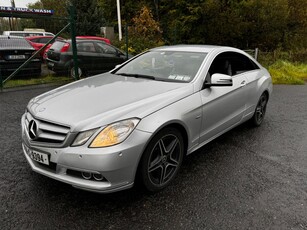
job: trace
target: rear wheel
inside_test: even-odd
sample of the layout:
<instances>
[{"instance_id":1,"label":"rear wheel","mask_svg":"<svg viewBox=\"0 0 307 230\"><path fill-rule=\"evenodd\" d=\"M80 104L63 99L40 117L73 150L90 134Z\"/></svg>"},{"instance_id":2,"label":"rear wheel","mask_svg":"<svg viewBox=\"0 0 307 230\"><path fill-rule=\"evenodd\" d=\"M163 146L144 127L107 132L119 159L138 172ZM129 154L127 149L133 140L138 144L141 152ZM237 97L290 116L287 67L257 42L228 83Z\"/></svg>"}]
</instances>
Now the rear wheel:
<instances>
[{"instance_id":1,"label":"rear wheel","mask_svg":"<svg viewBox=\"0 0 307 230\"><path fill-rule=\"evenodd\" d=\"M184 153L184 147L183 140L182 136L178 130L173 128L166 128L158 133L151 141L145 151L142 157L140 164L140 176L143 184L148 191L155 192L161 190L167 186L173 181L179 170L181 165Z\"/></svg>"},{"instance_id":2,"label":"rear wheel","mask_svg":"<svg viewBox=\"0 0 307 230\"><path fill-rule=\"evenodd\" d=\"M253 116L251 120L252 124L255 126L260 126L262 123L266 112L266 108L268 100L268 97L266 93L263 93L260 98L258 102Z\"/></svg>"},{"instance_id":3,"label":"rear wheel","mask_svg":"<svg viewBox=\"0 0 307 230\"><path fill-rule=\"evenodd\" d=\"M76 77L75 72L74 66L73 65L70 69L70 76L75 79L81 79L84 75L84 73L80 67L76 68L78 69L78 73Z\"/></svg>"}]
</instances>

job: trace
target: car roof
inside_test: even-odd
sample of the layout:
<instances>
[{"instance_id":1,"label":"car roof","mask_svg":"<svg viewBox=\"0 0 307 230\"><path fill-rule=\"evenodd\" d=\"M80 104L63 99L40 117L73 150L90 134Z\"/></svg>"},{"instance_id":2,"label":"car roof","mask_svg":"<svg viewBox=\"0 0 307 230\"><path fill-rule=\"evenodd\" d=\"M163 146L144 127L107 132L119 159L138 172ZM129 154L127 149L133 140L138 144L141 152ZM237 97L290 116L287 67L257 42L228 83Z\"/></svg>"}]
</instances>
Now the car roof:
<instances>
[{"instance_id":1,"label":"car roof","mask_svg":"<svg viewBox=\"0 0 307 230\"><path fill-rule=\"evenodd\" d=\"M0 35L0 38L3 39L12 39L10 38L18 39L22 39L23 41L24 37L20 36L6 35Z\"/></svg>"},{"instance_id":2,"label":"car roof","mask_svg":"<svg viewBox=\"0 0 307 230\"><path fill-rule=\"evenodd\" d=\"M225 46L209 45L173 45L171 46L164 46L151 49L151 50L172 51L192 52L199 52L208 53L218 49L221 49L230 48Z\"/></svg>"}]
</instances>

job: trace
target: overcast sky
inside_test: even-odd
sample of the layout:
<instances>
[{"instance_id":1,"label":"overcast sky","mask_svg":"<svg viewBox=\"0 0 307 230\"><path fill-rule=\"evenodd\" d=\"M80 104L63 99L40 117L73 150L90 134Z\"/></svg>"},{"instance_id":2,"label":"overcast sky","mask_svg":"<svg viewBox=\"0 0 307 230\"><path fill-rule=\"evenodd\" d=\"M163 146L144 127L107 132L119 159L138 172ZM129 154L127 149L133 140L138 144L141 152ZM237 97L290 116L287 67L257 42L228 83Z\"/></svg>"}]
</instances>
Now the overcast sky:
<instances>
[{"instance_id":1,"label":"overcast sky","mask_svg":"<svg viewBox=\"0 0 307 230\"><path fill-rule=\"evenodd\" d=\"M18 7L26 8L27 6L27 4L32 3L34 3L38 1L36 0L14 0L15 2L15 6ZM11 1L9 0L0 0L0 6L11 6Z\"/></svg>"}]
</instances>

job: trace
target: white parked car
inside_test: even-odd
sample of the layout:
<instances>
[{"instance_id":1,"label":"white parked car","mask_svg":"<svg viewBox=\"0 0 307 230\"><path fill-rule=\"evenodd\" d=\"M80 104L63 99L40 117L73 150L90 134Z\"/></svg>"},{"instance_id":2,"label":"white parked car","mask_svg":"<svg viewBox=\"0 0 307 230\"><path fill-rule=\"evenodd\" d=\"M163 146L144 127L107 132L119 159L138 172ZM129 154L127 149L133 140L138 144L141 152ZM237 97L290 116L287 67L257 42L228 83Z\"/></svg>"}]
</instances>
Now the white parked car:
<instances>
[{"instance_id":1,"label":"white parked car","mask_svg":"<svg viewBox=\"0 0 307 230\"><path fill-rule=\"evenodd\" d=\"M27 30L25 31L3 31L3 35L8 36L18 36L22 37L37 36L56 36L53 33L49 32L35 30L31 31L32 30Z\"/></svg>"},{"instance_id":2,"label":"white parked car","mask_svg":"<svg viewBox=\"0 0 307 230\"><path fill-rule=\"evenodd\" d=\"M182 45L156 48L130 59L112 71L66 85L36 97L30 101L22 118L22 143L24 154L32 169L36 172L85 190L105 193L112 192L132 187L137 175L148 190L157 192L169 185L174 179L180 168L184 155L192 153L210 141L243 122L249 121L259 127L263 121L268 101L272 91L272 84L270 73L244 51L228 47L196 45Z\"/></svg>"}]
</instances>

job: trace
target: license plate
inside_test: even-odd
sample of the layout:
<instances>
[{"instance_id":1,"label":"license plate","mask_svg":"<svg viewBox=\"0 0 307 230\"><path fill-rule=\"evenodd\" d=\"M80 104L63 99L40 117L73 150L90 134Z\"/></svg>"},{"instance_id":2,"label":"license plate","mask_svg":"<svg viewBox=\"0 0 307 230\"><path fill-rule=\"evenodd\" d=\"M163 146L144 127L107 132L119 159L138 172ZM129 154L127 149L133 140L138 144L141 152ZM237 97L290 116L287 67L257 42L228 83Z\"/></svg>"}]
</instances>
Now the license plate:
<instances>
[{"instance_id":1,"label":"license plate","mask_svg":"<svg viewBox=\"0 0 307 230\"><path fill-rule=\"evenodd\" d=\"M8 58L13 60L20 59L25 59L26 58L25 55L9 55Z\"/></svg>"},{"instance_id":2,"label":"license plate","mask_svg":"<svg viewBox=\"0 0 307 230\"><path fill-rule=\"evenodd\" d=\"M47 154L34 151L29 151L29 155L31 159L40 163L44 164L49 165L49 161L48 156Z\"/></svg>"}]
</instances>

